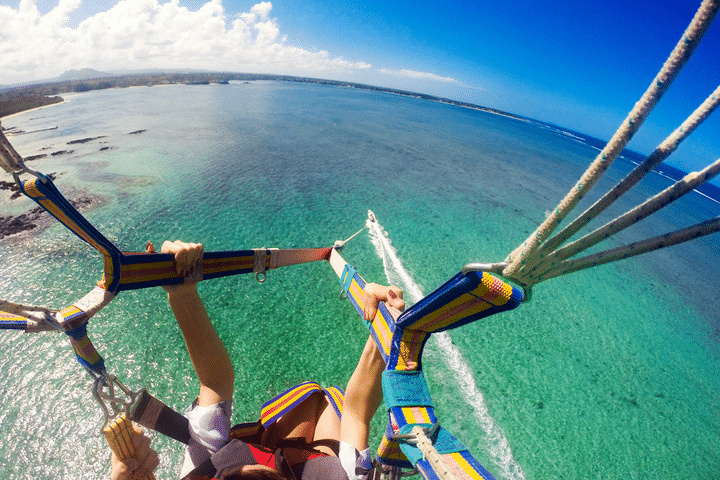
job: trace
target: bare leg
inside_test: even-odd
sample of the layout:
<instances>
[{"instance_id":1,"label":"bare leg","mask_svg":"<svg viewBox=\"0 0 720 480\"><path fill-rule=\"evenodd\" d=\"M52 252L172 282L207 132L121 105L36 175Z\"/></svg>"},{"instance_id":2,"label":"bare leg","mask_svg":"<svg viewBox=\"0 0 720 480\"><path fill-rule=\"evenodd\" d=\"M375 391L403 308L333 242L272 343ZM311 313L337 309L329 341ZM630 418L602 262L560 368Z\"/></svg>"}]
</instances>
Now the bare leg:
<instances>
[{"instance_id":1,"label":"bare leg","mask_svg":"<svg viewBox=\"0 0 720 480\"><path fill-rule=\"evenodd\" d=\"M313 440L331 439L336 440L340 440L340 432L341 422L334 409L327 400L325 397L322 402L319 404L318 419ZM335 456L335 453L328 447L322 446L318 446L317 449L327 454Z\"/></svg>"},{"instance_id":2,"label":"bare leg","mask_svg":"<svg viewBox=\"0 0 720 480\"><path fill-rule=\"evenodd\" d=\"M318 422L318 416L322 402L326 402L324 396L319 392L310 396L294 408L289 412L285 414L263 434L262 441L262 445L274 445L279 441L286 438L303 438L310 443L315 436L316 426Z\"/></svg>"}]
</instances>

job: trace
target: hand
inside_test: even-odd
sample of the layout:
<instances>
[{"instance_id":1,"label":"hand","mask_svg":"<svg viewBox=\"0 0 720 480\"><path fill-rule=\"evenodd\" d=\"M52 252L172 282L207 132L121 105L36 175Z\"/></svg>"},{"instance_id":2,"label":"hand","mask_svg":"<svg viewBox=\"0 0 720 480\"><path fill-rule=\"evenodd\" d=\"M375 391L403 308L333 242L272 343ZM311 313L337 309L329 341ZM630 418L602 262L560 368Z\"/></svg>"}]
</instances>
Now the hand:
<instances>
[{"instance_id":1,"label":"hand","mask_svg":"<svg viewBox=\"0 0 720 480\"><path fill-rule=\"evenodd\" d=\"M150 447L151 441L142 431L139 427L133 425L133 435L131 441L135 451L135 456L120 460L113 451L111 460L112 468L110 476L111 480L127 480L144 479L154 471L159 464L159 458L157 452Z\"/></svg>"},{"instance_id":2,"label":"hand","mask_svg":"<svg viewBox=\"0 0 720 480\"><path fill-rule=\"evenodd\" d=\"M170 253L174 255L175 267L177 274L185 278L184 283L180 285L176 285L162 286L169 293L176 292L193 286L200 280L202 275L201 268L201 262L204 252L203 244L187 243L177 240L173 242L165 241L161 248L161 253ZM156 253L154 246L149 240L146 245L146 253Z\"/></svg>"},{"instance_id":3,"label":"hand","mask_svg":"<svg viewBox=\"0 0 720 480\"><path fill-rule=\"evenodd\" d=\"M405 303L403 299L403 293L401 289L395 286L384 286L373 283L369 283L365 285L363 301L364 307L363 316L366 321L373 321L376 315L379 302L384 301L387 306L397 310L398 313L404 311L405 307Z\"/></svg>"}]
</instances>

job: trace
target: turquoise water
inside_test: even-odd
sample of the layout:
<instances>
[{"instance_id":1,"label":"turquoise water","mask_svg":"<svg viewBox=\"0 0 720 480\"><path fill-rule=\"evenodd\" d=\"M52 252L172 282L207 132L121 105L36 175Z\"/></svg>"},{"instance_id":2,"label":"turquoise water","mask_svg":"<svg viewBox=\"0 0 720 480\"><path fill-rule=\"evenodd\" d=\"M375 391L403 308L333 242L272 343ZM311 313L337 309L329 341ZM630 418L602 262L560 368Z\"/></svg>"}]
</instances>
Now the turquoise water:
<instances>
[{"instance_id":1,"label":"turquoise water","mask_svg":"<svg viewBox=\"0 0 720 480\"><path fill-rule=\"evenodd\" d=\"M60 174L55 184L69 195L101 194L103 203L87 212L90 221L123 250L143 250L145 242L179 238L203 242L208 250L268 247L327 246L363 227L367 209L375 211L398 262L384 264L367 232L351 241L343 253L369 281L386 282L405 270L411 279L403 288L428 293L470 261L498 261L528 236L577 179L598 151L566 136L505 117L407 97L336 87L259 82L251 84L138 88L91 92L70 97L65 103L3 119L3 126L33 130L55 125L59 128L10 138L23 156L74 149L74 153L41 159L29 164L43 172ZM720 467L720 401L718 297L718 235L680 246L549 281L535 287L533 300L518 309L463 328L430 343L424 363L439 418L497 478L674 478L716 478ZM367 335L347 301L339 300L337 280L327 264L317 263L272 271L263 285L246 275L202 283L200 289L237 369L235 421L254 420L263 400L307 378L344 387ZM90 379L76 363L64 337L51 333L29 335L6 331L0 337L0 478L102 478L109 471L109 452L99 434L102 415L90 396ZM179 333L159 289L123 293L91 321L90 334L112 372L133 389L143 386L179 410L195 397L197 385ZM0 240L0 299L62 308L83 295L98 281L102 266L97 254L60 226ZM610 247L672 230L720 214L720 204L694 193L621 234ZM167 440L154 439L162 460L157 478L176 478L183 449ZM612 215L669 185L668 179L651 174ZM633 166L620 158L600 185L605 187ZM17 213L31 206L25 198L3 203L0 214ZM377 415L372 438L378 439L386 420ZM105 138L70 146L66 141L101 136Z\"/></svg>"}]
</instances>

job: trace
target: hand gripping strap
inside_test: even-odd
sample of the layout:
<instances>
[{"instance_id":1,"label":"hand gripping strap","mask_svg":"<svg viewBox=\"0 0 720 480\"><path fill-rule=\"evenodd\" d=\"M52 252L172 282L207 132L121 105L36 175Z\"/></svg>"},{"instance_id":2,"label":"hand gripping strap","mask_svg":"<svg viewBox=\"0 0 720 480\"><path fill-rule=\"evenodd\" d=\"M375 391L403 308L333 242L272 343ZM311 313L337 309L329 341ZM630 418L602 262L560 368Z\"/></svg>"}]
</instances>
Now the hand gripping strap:
<instances>
[{"instance_id":1,"label":"hand gripping strap","mask_svg":"<svg viewBox=\"0 0 720 480\"><path fill-rule=\"evenodd\" d=\"M134 457L136 453L132 442L133 430L132 423L122 414L103 430L104 435L110 447L118 458L122 460L130 457ZM145 477L145 480L155 480L154 474L151 473Z\"/></svg>"},{"instance_id":2,"label":"hand gripping strap","mask_svg":"<svg viewBox=\"0 0 720 480\"><path fill-rule=\"evenodd\" d=\"M357 273L355 269L342 258L337 251L333 251L330 259L331 263L335 262L342 265L342 270L338 269L337 273L340 279L343 290L347 295L356 311L357 311L364 323L369 329L386 363L391 352L393 333L395 329L395 320L382 301L378 306L378 312L373 322L364 321L363 317L364 303L364 288L366 284L365 280Z\"/></svg>"}]
</instances>

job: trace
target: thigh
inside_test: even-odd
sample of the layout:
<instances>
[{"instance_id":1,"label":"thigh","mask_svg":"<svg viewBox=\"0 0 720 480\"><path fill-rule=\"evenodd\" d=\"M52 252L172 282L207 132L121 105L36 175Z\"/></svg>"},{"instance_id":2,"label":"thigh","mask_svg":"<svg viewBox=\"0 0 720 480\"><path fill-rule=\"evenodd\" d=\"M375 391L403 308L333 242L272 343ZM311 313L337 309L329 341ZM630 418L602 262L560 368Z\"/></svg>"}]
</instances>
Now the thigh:
<instances>
[{"instance_id":1,"label":"thigh","mask_svg":"<svg viewBox=\"0 0 720 480\"><path fill-rule=\"evenodd\" d=\"M313 440L320 440L325 439L340 440L340 421L334 409L324 396L321 403L320 401L317 417L318 419L315 430ZM336 455L329 447L319 446L318 449L330 455Z\"/></svg>"},{"instance_id":2,"label":"thigh","mask_svg":"<svg viewBox=\"0 0 720 480\"><path fill-rule=\"evenodd\" d=\"M321 401L327 403L324 396L320 391L307 398L279 419L263 433L262 444L269 446L275 445L278 441L287 438L303 438L310 442L313 440L318 419L318 413Z\"/></svg>"}]
</instances>

